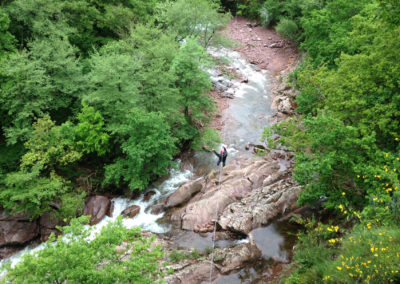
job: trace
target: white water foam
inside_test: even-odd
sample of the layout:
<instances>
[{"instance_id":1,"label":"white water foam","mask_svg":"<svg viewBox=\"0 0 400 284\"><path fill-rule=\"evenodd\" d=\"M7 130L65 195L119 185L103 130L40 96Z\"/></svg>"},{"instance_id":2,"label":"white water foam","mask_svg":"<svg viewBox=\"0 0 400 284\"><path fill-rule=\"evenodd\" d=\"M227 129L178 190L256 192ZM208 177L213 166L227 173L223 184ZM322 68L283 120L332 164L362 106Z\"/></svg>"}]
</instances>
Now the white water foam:
<instances>
[{"instance_id":1,"label":"white water foam","mask_svg":"<svg viewBox=\"0 0 400 284\"><path fill-rule=\"evenodd\" d=\"M164 213L156 214L152 214L149 212L151 206L162 200L177 189L180 185L189 180L193 174L190 170L183 171L174 169L170 169L170 177L162 183L156 188L150 188L143 193L137 200L133 200L122 197L113 198L114 206L112 217L105 216L100 222L92 227L92 231L88 241L93 240L105 225L116 220L123 210L132 205L136 205L140 207L140 213L133 218L127 218L123 220L123 223L126 228L132 228L140 226L142 230L148 230L155 233L163 233L170 230L169 226L162 225L157 223L157 220L163 217ZM30 245L11 256L0 261L0 265L10 262L12 267L13 267L22 260L23 256L28 253L33 254L45 248L45 244L43 243L39 245ZM144 201L144 194L149 191L153 191L155 193L148 202ZM6 273L7 272L3 272L0 277Z\"/></svg>"}]
</instances>

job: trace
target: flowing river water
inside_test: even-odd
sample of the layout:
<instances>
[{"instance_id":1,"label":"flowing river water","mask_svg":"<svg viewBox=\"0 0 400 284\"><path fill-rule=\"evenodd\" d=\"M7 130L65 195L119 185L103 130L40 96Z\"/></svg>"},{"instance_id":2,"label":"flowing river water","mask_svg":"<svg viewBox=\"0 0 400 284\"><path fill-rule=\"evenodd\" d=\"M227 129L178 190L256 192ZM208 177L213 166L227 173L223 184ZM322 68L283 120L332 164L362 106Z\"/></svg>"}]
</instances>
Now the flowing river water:
<instances>
[{"instance_id":1,"label":"flowing river water","mask_svg":"<svg viewBox=\"0 0 400 284\"><path fill-rule=\"evenodd\" d=\"M245 146L249 144L258 144L264 127L268 125L270 119L274 112L271 108L270 90L271 86L271 74L264 70L259 70L256 66L251 64L238 53L229 49L224 48L216 49L212 48L208 50L212 57L222 58L226 63L226 68L239 75L240 79L225 74L217 67L208 71L217 90L228 95L233 95L233 99L229 100L229 106L222 114L223 127L221 133L224 142L228 147L228 155L227 163L240 163L241 158L251 158L251 152L245 150ZM141 207L139 214L132 219L124 219L124 225L128 228L139 226L144 230L148 230L155 233L163 233L170 234L172 238L179 246L194 248L201 250L212 246L211 239L211 234L201 235L192 232L177 230L172 230L172 225L167 218L163 218L164 213L154 214L150 212L153 205L158 204L185 182L195 177L194 172L207 172L216 167L216 158L213 154L206 152L198 152L192 156L190 170L172 169L168 178L158 185L152 185L138 198L134 200L121 197L113 198L114 208L112 217L106 217L92 229L98 233L104 225L115 220L126 207L133 205L137 205ZM220 277L217 283L249 283L267 271L272 261L287 262L293 243L293 238L288 233L291 229L287 223L274 223L267 227L256 229L251 232L255 242L262 252L263 260L249 265L233 274ZM31 245L10 257L1 261L2 264L9 261L16 265L25 253L33 253L43 248L43 245ZM223 240L216 242L216 247L223 247L249 239L243 240ZM145 194L151 191L153 194L149 200L145 202Z\"/></svg>"}]
</instances>

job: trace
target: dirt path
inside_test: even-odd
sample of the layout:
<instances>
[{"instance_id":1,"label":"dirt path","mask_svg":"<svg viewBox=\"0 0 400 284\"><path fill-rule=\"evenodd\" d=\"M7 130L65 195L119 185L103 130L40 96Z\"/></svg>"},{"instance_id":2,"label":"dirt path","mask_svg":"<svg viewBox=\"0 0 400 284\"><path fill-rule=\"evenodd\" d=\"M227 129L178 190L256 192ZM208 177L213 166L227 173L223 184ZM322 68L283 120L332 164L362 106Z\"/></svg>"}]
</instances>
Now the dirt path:
<instances>
[{"instance_id":1,"label":"dirt path","mask_svg":"<svg viewBox=\"0 0 400 284\"><path fill-rule=\"evenodd\" d=\"M277 34L273 29L260 26L253 22L241 17L235 17L227 26L224 32L228 36L240 44L235 50L239 52L250 62L258 65L259 68L269 70L277 75L282 71L291 67L297 63L299 53L295 43L284 39L281 35Z\"/></svg>"}]
</instances>

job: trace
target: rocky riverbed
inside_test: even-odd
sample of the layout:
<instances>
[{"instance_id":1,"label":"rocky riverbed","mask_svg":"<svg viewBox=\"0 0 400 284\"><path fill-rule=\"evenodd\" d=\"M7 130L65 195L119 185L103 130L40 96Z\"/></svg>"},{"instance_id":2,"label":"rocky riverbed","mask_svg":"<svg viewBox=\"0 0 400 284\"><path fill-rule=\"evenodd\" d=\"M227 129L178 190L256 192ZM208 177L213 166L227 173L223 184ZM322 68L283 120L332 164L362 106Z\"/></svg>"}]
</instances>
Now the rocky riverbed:
<instances>
[{"instance_id":1,"label":"rocky riverbed","mask_svg":"<svg viewBox=\"0 0 400 284\"><path fill-rule=\"evenodd\" d=\"M251 280L260 283L271 282L290 260L290 255L281 256L278 252L265 256L263 251L273 246L274 238L266 232L275 227L264 227L274 222L280 217L284 219L292 212L299 209L296 203L298 194L301 188L292 178L293 153L282 149L267 149L266 144L258 146L264 151L264 156L252 155L240 155L241 149L237 149L239 153L222 172L220 177L217 169L212 170L206 175L185 183L152 210L167 210L166 218L175 225L175 230L194 231L201 235L211 237L215 225L217 230L216 239L223 235L233 239L242 239L246 241L237 241L224 248L217 250L212 264L210 255L204 256L196 260L188 261L173 266L174 273L164 279L169 283L201 283L211 281L215 283L246 283ZM269 98L271 107L274 112L269 118L269 124L278 123L295 113L295 102L296 91L286 84L288 76L297 63L297 51L293 44L283 39L272 30L262 28L241 18L236 18L228 26L225 33L240 43L237 49L248 61L254 63L254 70L265 69L269 71L270 89ZM241 277L238 272L263 262L267 257L270 261L268 269L264 269L250 277ZM219 94L218 103L224 100L222 112L230 112L233 97L225 95L223 90L216 89L214 96ZM222 130L222 134L232 124L228 115L223 113L218 118L217 128ZM247 82L248 78L240 76L241 83ZM250 152L256 144L251 144L246 147ZM234 143L239 145L243 148L243 143ZM256 241L253 234L257 234ZM172 241L176 247L177 242Z\"/></svg>"}]
</instances>

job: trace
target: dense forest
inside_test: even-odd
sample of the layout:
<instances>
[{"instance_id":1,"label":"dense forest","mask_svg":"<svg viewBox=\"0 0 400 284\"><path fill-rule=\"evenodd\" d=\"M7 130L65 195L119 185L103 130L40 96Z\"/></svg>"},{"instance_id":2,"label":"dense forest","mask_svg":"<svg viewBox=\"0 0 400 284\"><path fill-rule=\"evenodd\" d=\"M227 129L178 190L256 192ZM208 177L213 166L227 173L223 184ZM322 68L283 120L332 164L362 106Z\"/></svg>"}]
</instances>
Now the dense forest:
<instances>
[{"instance_id":1,"label":"dense forest","mask_svg":"<svg viewBox=\"0 0 400 284\"><path fill-rule=\"evenodd\" d=\"M400 2L396 0L245 0L241 1L181 0L174 1L140 0L53 0L5 0L0 5L0 206L11 212L26 212L35 218L57 205L58 218L73 221L63 231L73 236L70 240L60 240L37 258L31 257L8 274L9 279L21 283L47 278L53 283L61 283L65 280L87 283L113 283L117 282L152 283L161 273L156 261L162 254L159 249L149 250L150 244L136 231L125 231L120 221L105 228L103 234L89 245L81 246L89 232L82 224L84 219L72 219L82 213L85 196L95 192L113 192L142 190L152 181L167 172L179 152L207 140L217 139L217 134L206 128L214 112L213 100L205 94L213 87L206 69L213 64L204 49L221 40L217 32L230 18L223 9L258 21L296 43L304 56L288 82L298 90L296 115L278 125L266 128L265 135L272 148L284 145L295 152L294 178L304 187L298 201L299 205L321 205L320 214L310 219L298 220L305 228L299 232L293 262L284 275L283 283L377 283L400 282L400 124ZM138 247L129 263L132 274L125 273L124 264L115 261L115 246L128 238ZM269 141L270 134L280 134L280 141ZM114 263L102 269L97 269L99 263ZM68 269L59 264L67 261L72 265ZM50 264L55 274L48 274ZM71 247L76 253L68 257Z\"/></svg>"},{"instance_id":2,"label":"dense forest","mask_svg":"<svg viewBox=\"0 0 400 284\"><path fill-rule=\"evenodd\" d=\"M400 177L399 173L400 157L400 2L395 0L383 0L347 1L338 0L282 1L268 0L264 1L248 1L238 6L239 12L249 17L257 17L264 26L273 26L277 32L297 42L304 54L303 59L291 77L291 82L300 92L296 99L298 115L287 121L266 130L265 134L278 133L282 137L279 142L288 146L295 151L294 177L304 188L298 200L299 205L312 205L322 202L325 214L329 214L328 222L318 222L318 218L301 221L308 230L300 233L290 276L286 278L285 283L317 283L321 282L340 283L380 283L399 282L400 250Z\"/></svg>"},{"instance_id":3,"label":"dense forest","mask_svg":"<svg viewBox=\"0 0 400 284\"><path fill-rule=\"evenodd\" d=\"M0 206L13 212L24 211L33 217L38 216L49 210L51 204L58 204L60 218L71 218L79 215L85 195L98 191L142 190L154 179L167 173L175 155L203 137L213 135L206 127L214 108L212 99L206 95L212 86L206 69L211 63L204 50L215 38L216 31L227 22L228 15L218 13L219 5L209 1L149 1L133 0L99 1L77 0L71 1L17 0L3 2L0 10L1 24L0 68L1 72L0 113L1 126L0 139ZM84 180L91 186L82 186L78 180Z\"/></svg>"}]
</instances>

